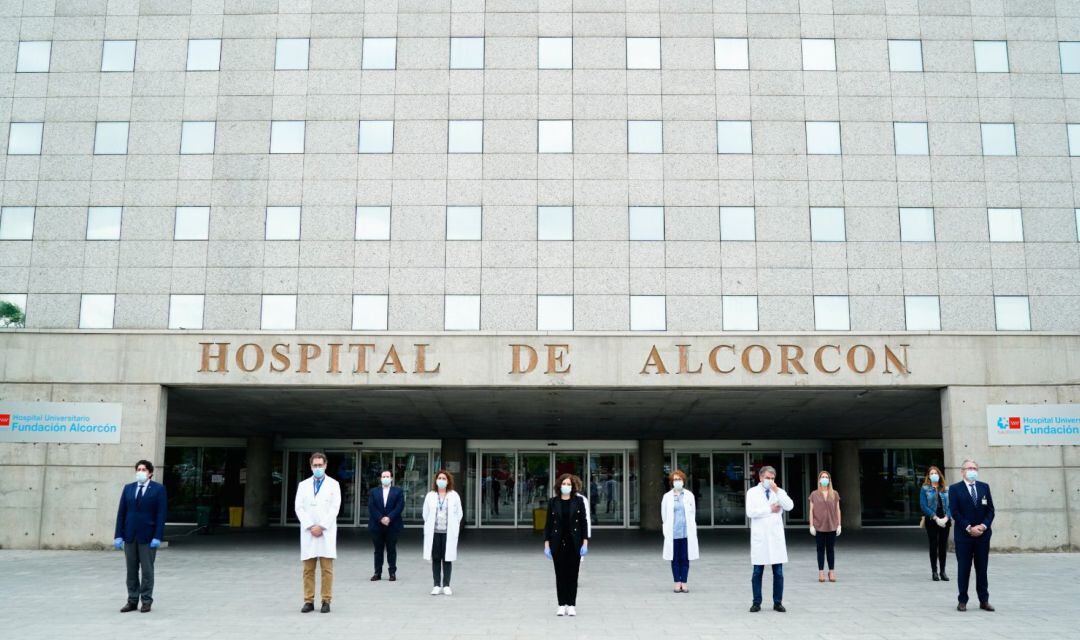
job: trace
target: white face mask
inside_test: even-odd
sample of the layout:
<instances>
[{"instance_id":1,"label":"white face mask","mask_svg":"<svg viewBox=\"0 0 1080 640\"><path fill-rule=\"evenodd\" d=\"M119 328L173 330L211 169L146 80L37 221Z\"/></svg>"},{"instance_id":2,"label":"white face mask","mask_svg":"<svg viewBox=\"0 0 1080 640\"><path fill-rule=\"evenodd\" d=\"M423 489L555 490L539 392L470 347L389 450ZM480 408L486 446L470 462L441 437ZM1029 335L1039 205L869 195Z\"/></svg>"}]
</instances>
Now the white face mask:
<instances>
[{"instance_id":1,"label":"white face mask","mask_svg":"<svg viewBox=\"0 0 1080 640\"><path fill-rule=\"evenodd\" d=\"M380 481L383 487L388 487L391 485L392 479L388 477L381 477Z\"/></svg>"},{"instance_id":2,"label":"white face mask","mask_svg":"<svg viewBox=\"0 0 1080 640\"><path fill-rule=\"evenodd\" d=\"M143 471L136 471L135 476L136 482L140 484L145 484L148 480L149 476L147 472Z\"/></svg>"},{"instance_id":3,"label":"white face mask","mask_svg":"<svg viewBox=\"0 0 1080 640\"><path fill-rule=\"evenodd\" d=\"M568 485L561 485L560 488L562 495L568 495L572 492L572 487Z\"/></svg>"},{"instance_id":4,"label":"white face mask","mask_svg":"<svg viewBox=\"0 0 1080 640\"><path fill-rule=\"evenodd\" d=\"M675 490L680 491L682 490L684 486L684 482L681 480L676 480L673 482L673 486Z\"/></svg>"},{"instance_id":5,"label":"white face mask","mask_svg":"<svg viewBox=\"0 0 1080 640\"><path fill-rule=\"evenodd\" d=\"M440 478L436 480L436 484L437 488L441 489L445 489L448 485L448 481L445 479Z\"/></svg>"}]
</instances>

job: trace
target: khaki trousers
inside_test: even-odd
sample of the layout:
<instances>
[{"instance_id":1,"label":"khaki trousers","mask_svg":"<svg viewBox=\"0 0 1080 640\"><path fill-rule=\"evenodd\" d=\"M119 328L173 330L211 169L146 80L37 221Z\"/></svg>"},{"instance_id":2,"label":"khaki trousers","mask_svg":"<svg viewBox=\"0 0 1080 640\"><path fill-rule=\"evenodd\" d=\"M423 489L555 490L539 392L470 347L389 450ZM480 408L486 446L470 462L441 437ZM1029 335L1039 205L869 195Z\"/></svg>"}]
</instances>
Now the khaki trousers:
<instances>
[{"instance_id":1,"label":"khaki trousers","mask_svg":"<svg viewBox=\"0 0 1080 640\"><path fill-rule=\"evenodd\" d=\"M303 577L304 603L314 603L315 595L315 574L316 560L320 564L321 572L321 601L331 603L333 582L333 558L318 557L303 560Z\"/></svg>"}]
</instances>

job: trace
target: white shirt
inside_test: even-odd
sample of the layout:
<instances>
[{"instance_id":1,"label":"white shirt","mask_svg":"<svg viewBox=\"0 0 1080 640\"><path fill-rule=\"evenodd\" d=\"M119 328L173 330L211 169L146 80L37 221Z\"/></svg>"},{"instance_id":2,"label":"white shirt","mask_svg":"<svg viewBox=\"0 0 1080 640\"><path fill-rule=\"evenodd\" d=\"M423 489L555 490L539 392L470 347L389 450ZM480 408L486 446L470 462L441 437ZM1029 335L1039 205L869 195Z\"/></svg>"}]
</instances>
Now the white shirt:
<instances>
[{"instance_id":1,"label":"white shirt","mask_svg":"<svg viewBox=\"0 0 1080 640\"><path fill-rule=\"evenodd\" d=\"M384 508L386 505L388 500L388 496L390 491L390 487L383 487L382 489L382 493Z\"/></svg>"},{"instance_id":2,"label":"white shirt","mask_svg":"<svg viewBox=\"0 0 1080 640\"><path fill-rule=\"evenodd\" d=\"M136 498L137 500L141 499L142 496L145 491L146 484L139 484L137 488L136 494Z\"/></svg>"}]
</instances>

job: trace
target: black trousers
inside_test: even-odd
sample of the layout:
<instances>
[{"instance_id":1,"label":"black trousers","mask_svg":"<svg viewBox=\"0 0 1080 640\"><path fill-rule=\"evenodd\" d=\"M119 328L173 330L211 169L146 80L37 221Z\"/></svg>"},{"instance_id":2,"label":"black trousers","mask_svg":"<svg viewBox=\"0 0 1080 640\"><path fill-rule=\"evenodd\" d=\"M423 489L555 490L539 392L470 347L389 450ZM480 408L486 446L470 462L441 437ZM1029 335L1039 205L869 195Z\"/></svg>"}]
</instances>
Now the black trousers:
<instances>
[{"instance_id":1,"label":"black trousers","mask_svg":"<svg viewBox=\"0 0 1080 640\"><path fill-rule=\"evenodd\" d=\"M156 549L151 548L148 543L140 543L133 541L124 544L126 567L126 583L128 595L128 601L134 603L139 601L140 597L143 603L152 603L153 599L154 575L154 563L156 556Z\"/></svg>"},{"instance_id":2,"label":"black trousers","mask_svg":"<svg viewBox=\"0 0 1080 640\"><path fill-rule=\"evenodd\" d=\"M563 543L553 550L553 561L556 578L557 597L559 606L576 606L576 599L581 556L578 549L574 549L570 543Z\"/></svg>"},{"instance_id":3,"label":"black trousers","mask_svg":"<svg viewBox=\"0 0 1080 640\"><path fill-rule=\"evenodd\" d=\"M980 604L989 601L987 572L990 547L988 534L975 542L969 541L955 542L955 550L957 561L957 572L958 602L967 604L968 600L968 590L972 565L974 564L976 579L976 590Z\"/></svg>"},{"instance_id":4,"label":"black trousers","mask_svg":"<svg viewBox=\"0 0 1080 640\"><path fill-rule=\"evenodd\" d=\"M815 536L816 544L817 562L820 571L824 569L825 561L827 556L828 567L830 571L834 569L835 561L835 548L836 532L827 532L817 531Z\"/></svg>"},{"instance_id":5,"label":"black trousers","mask_svg":"<svg viewBox=\"0 0 1080 640\"><path fill-rule=\"evenodd\" d=\"M446 587L450 586L452 570L452 562L444 560L446 547L447 535L445 532L434 532L432 540L432 548L431 552L432 564L432 575L435 588L441 586Z\"/></svg>"},{"instance_id":6,"label":"black trousers","mask_svg":"<svg viewBox=\"0 0 1080 640\"><path fill-rule=\"evenodd\" d=\"M386 560L389 566L389 575L395 575L397 570L396 559L397 555L396 548L398 533L380 525L380 528L372 532L372 536L374 545L374 569L375 575L381 575L383 566L384 556L384 550Z\"/></svg>"},{"instance_id":7,"label":"black trousers","mask_svg":"<svg viewBox=\"0 0 1080 640\"><path fill-rule=\"evenodd\" d=\"M929 555L932 572L943 574L945 573L949 534L951 530L951 521L944 527L940 527L931 519L925 519L925 526L926 532L928 539Z\"/></svg>"}]
</instances>

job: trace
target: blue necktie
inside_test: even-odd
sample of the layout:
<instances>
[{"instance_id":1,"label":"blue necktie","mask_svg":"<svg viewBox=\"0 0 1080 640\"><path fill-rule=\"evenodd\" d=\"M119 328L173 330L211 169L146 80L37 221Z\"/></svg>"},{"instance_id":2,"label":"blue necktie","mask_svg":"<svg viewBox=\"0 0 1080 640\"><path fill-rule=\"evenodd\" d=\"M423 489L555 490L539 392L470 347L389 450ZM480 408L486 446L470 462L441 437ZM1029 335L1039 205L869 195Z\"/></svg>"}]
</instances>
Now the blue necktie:
<instances>
[{"instance_id":1,"label":"blue necktie","mask_svg":"<svg viewBox=\"0 0 1080 640\"><path fill-rule=\"evenodd\" d=\"M976 488L974 484L970 485L969 484L970 494L972 499L974 503L977 503L977 495Z\"/></svg>"},{"instance_id":2,"label":"blue necktie","mask_svg":"<svg viewBox=\"0 0 1080 640\"><path fill-rule=\"evenodd\" d=\"M767 499L770 499L770 491L767 487L765 490L765 494Z\"/></svg>"}]
</instances>

